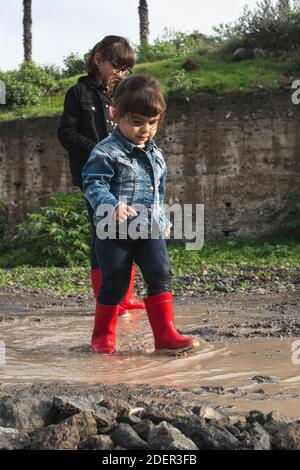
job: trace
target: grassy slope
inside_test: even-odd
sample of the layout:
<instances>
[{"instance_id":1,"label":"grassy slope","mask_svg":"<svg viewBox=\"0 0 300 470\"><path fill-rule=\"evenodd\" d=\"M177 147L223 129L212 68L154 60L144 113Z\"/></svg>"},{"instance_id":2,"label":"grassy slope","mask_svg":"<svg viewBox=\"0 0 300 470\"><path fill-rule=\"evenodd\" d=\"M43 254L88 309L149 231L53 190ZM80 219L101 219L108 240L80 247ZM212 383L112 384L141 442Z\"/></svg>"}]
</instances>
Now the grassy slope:
<instances>
[{"instance_id":1,"label":"grassy slope","mask_svg":"<svg viewBox=\"0 0 300 470\"><path fill-rule=\"evenodd\" d=\"M224 60L219 54L200 54L192 56L201 64L201 68L187 73L187 76L196 81L197 90L221 94L232 93L240 91L252 91L258 88L270 89L274 89L278 88L278 77L286 72L286 63L282 60L268 59L270 60L262 59L246 60L239 63L235 63ZM64 97L67 89L76 83L79 76L68 78L59 81L60 91L54 96L45 97L40 105L21 108L8 112L0 111L0 121L13 120L17 118L29 118L41 116L48 116L60 114L63 108ZM134 74L143 73L151 74L156 77L161 83L166 94L170 92L170 86L169 82L171 74L181 70L181 65L185 60L181 58L136 65L134 69Z\"/></svg>"}]
</instances>

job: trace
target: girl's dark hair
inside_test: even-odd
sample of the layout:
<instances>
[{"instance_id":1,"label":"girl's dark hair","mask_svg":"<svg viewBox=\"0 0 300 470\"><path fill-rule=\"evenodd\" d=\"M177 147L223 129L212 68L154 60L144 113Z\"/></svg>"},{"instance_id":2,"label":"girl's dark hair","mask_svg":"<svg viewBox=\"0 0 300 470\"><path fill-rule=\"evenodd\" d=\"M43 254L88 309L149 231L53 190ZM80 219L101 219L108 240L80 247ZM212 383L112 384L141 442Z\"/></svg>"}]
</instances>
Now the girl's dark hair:
<instances>
[{"instance_id":1,"label":"girl's dark hair","mask_svg":"<svg viewBox=\"0 0 300 470\"><path fill-rule=\"evenodd\" d=\"M134 49L130 45L127 39L123 37L119 36L110 35L103 38L100 42L95 45L91 51L88 59L86 63L86 70L89 76L98 76L99 72L94 62L94 58L96 53L100 53L102 57L106 60L116 63L121 66L125 66L131 69L135 63L136 58Z\"/></svg>"},{"instance_id":2,"label":"girl's dark hair","mask_svg":"<svg viewBox=\"0 0 300 470\"><path fill-rule=\"evenodd\" d=\"M128 113L131 114L136 113L150 117L160 114L159 127L162 123L166 112L166 103L161 86L156 79L150 76L142 75L138 75L125 78L118 84L113 96L114 106L116 110L117 117L120 118Z\"/></svg>"}]
</instances>

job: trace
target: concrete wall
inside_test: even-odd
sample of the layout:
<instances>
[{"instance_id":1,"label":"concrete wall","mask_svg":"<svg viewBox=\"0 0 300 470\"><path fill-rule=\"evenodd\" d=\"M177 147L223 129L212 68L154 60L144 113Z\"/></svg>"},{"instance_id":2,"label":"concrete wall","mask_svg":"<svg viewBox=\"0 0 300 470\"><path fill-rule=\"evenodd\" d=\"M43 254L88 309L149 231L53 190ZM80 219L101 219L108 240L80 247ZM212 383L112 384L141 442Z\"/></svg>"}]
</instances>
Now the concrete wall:
<instances>
[{"instance_id":1,"label":"concrete wall","mask_svg":"<svg viewBox=\"0 0 300 470\"><path fill-rule=\"evenodd\" d=\"M166 203L203 203L205 207L205 226L206 238L217 239L260 235L271 230L266 220L279 204L282 193L300 186L300 105L292 105L290 93L286 92L239 94L216 97L203 94L188 101L184 99L171 99L168 104L168 115L164 126L156 140L164 152L169 172L168 187ZM67 191L72 188L69 172L67 156L55 137L59 117L47 117L0 123L0 198L9 208L11 224L21 221L26 213L37 211L48 199L50 195L58 191Z\"/></svg>"}]
</instances>

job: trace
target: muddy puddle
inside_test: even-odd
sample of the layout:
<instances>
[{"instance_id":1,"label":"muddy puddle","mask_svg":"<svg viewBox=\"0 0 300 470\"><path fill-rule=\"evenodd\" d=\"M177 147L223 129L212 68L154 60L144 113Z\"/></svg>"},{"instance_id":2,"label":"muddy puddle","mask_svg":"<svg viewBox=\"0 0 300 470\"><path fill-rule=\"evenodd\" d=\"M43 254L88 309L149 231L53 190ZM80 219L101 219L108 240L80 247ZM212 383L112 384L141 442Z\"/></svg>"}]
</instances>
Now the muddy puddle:
<instances>
[{"instance_id":1,"label":"muddy puddle","mask_svg":"<svg viewBox=\"0 0 300 470\"><path fill-rule=\"evenodd\" d=\"M245 312L241 309L204 307L197 305L184 306L176 305L176 323L179 330L186 334L196 334L207 329L215 334L208 334L202 339L200 350L184 356L158 356L153 353L153 337L144 311L133 311L130 318L120 318L118 325L118 353L113 356L97 356L92 354L89 345L94 313L87 309L45 311L41 314L7 320L0 323L0 340L4 341L6 352L5 363L0 366L0 380L2 384L46 382L56 382L115 385L120 383L135 384L145 383L155 387L162 385L174 387L186 398L196 398L238 411L260 410L266 412L276 409L285 415L299 417L300 413L300 365L292 361L292 344L297 338L275 336L278 325L269 322L267 311L248 309L245 323ZM228 334L228 340L223 339Z\"/></svg>"}]
</instances>

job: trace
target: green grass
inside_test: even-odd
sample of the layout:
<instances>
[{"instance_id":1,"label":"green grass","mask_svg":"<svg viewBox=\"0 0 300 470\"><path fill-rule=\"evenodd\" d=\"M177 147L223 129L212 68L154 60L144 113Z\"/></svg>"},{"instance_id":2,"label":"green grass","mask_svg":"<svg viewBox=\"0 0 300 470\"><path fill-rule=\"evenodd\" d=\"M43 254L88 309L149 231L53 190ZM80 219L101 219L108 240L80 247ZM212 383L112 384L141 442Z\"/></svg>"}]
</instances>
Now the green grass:
<instances>
[{"instance_id":1,"label":"green grass","mask_svg":"<svg viewBox=\"0 0 300 470\"><path fill-rule=\"evenodd\" d=\"M228 62L223 60L218 54L214 55L195 55L192 57L201 64L201 68L193 71L187 72L187 76L191 79L195 80L197 84L197 91L202 91L211 92L217 95L239 92L247 92L256 90L259 88L270 89L274 89L278 88L278 77L285 72L286 64L284 61L265 59L246 60L239 63ZM135 73L149 73L159 79L163 87L165 93L168 95L170 91L170 86L169 82L171 74L181 69L181 65L184 60L179 58L179 59L166 60L158 62L142 64L135 67ZM191 94L187 91L187 95Z\"/></svg>"},{"instance_id":2,"label":"green grass","mask_svg":"<svg viewBox=\"0 0 300 470\"><path fill-rule=\"evenodd\" d=\"M194 93L201 91L209 92L218 95L240 92L247 92L259 89L273 90L279 88L278 81L279 76L285 73L287 69L287 62L282 60L268 59L260 59L246 60L238 63L237 64L224 59L219 53L216 52L212 53L196 54L189 56L197 60L201 65L200 69L189 72L185 75L194 82L192 89L188 86L184 93L188 96ZM79 76L75 76L67 79L59 80L59 92L52 96L44 97L40 105L25 107L9 111L0 110L0 121L6 121L21 118L31 118L35 117L56 115L62 113L65 93L72 85L76 84ZM134 74L144 73L154 75L161 83L167 96L170 92L170 76L175 73L180 71L184 58L178 58L149 63L139 64L134 67Z\"/></svg>"},{"instance_id":3,"label":"green grass","mask_svg":"<svg viewBox=\"0 0 300 470\"><path fill-rule=\"evenodd\" d=\"M241 240L243 239L220 242L205 242L204 246L201 250L189 251L180 246L172 246L169 251L170 260L175 272L187 269L196 273L200 272L207 266L214 268L221 269L226 266L234 268L269 268L281 266L286 267L300 267L300 241L287 241L283 243L271 243L266 241L250 240Z\"/></svg>"},{"instance_id":4,"label":"green grass","mask_svg":"<svg viewBox=\"0 0 300 470\"><path fill-rule=\"evenodd\" d=\"M274 276L272 269L280 268L295 275L300 271L300 241L288 241L279 243L261 242L253 240L233 240L222 242L206 242L202 250L196 251L186 251L183 246L175 245L169 245L169 255L175 277L187 273L202 277L220 275L224 279L241 275L245 272L253 269L256 275L270 277ZM49 267L16 266L12 269L7 269L4 254L0 258L0 285L12 285L20 287L46 288L58 293L77 293L90 291L89 265L69 268ZM248 288L249 281L245 280L240 284L240 290ZM205 290L211 290L214 284L206 281Z\"/></svg>"}]
</instances>

